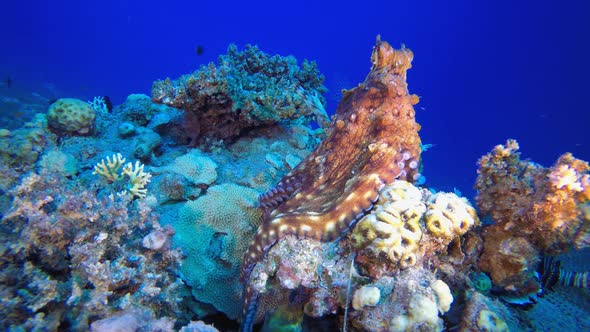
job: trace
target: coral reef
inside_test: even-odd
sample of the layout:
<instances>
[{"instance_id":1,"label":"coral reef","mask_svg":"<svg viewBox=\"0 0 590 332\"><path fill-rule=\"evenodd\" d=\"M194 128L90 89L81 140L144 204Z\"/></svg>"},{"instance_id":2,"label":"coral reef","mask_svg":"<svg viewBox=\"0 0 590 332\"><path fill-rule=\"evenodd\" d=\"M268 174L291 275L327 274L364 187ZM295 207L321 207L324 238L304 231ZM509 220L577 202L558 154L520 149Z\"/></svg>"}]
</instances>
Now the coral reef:
<instances>
[{"instance_id":1,"label":"coral reef","mask_svg":"<svg viewBox=\"0 0 590 332\"><path fill-rule=\"evenodd\" d=\"M535 267L538 263L540 251L554 254L566 252L571 248L580 249L590 246L590 220L588 210L590 199L590 179L588 163L577 159L568 153L561 156L552 168L544 168L537 164L520 160L519 146L515 140L508 140L505 146L497 145L493 151L480 159L476 188L478 192L476 199L478 208L483 215L489 215L495 223L483 231L484 249L479 265L482 270L489 273L494 285L503 289L520 295L535 292L540 287L534 279Z\"/></svg>"},{"instance_id":2,"label":"coral reef","mask_svg":"<svg viewBox=\"0 0 590 332\"><path fill-rule=\"evenodd\" d=\"M152 89L152 100L156 102L184 110L186 116L184 122L186 133L191 145L201 144L212 139L234 140L245 131L256 127L275 125L281 121L303 117L316 118L319 124L327 123L327 116L323 107L325 103L321 94L327 90L322 84L324 78L319 73L314 62L303 62L301 68L297 66L297 60L293 57L270 56L262 52L255 46L248 45L244 51L239 51L235 45L231 45L226 54L219 57L217 68L213 63L201 68L192 74L183 76L173 81L169 79L154 82Z\"/></svg>"},{"instance_id":3,"label":"coral reef","mask_svg":"<svg viewBox=\"0 0 590 332\"><path fill-rule=\"evenodd\" d=\"M90 323L99 319L110 317L119 311L135 309L149 312L152 317L175 317L180 308L183 284L172 271L180 262L180 253L166 245L149 248L137 244L144 236L159 230L169 239L174 231L159 224L157 215L150 206L148 201L137 201L132 204L126 196L111 199L95 195L94 190L83 190L75 181L66 179L59 173L41 175L31 172L9 194L13 199L12 206L1 221L2 257L0 279L2 283L0 309L3 318L0 323L1 329L48 330L68 329L74 331L87 331Z\"/></svg>"},{"instance_id":4,"label":"coral reef","mask_svg":"<svg viewBox=\"0 0 590 332\"><path fill-rule=\"evenodd\" d=\"M414 180L419 177L420 139L418 135L419 125L415 122L413 105L418 102L418 96L407 93L406 72L410 67L413 55L408 49L395 50L387 43L378 38L371 57L373 65L365 81L356 88L348 92L339 105L328 135L306 159L279 181L275 187L260 198L260 204L267 209L265 220L245 256L242 277L246 284L244 329L249 330L254 318L257 299L257 292L249 286L250 271L264 256L268 248L286 235L293 234L325 241L333 240L348 229L379 197L378 190L396 178Z\"/></svg>"},{"instance_id":5,"label":"coral reef","mask_svg":"<svg viewBox=\"0 0 590 332\"><path fill-rule=\"evenodd\" d=\"M396 50L378 39L373 51L371 72L360 86L345 92L332 123L325 114L322 81L315 64L307 61L298 66L294 57L269 56L251 45L240 51L233 45L218 61L181 78L154 82L151 96L130 94L123 104L113 107L98 97L89 103L67 98L48 108L48 100L34 107L41 112L20 128L0 129L0 313L0 330L15 331L234 331L242 309L244 331L263 318L262 331L288 330L427 331L588 330L590 263L590 166L566 153L550 169L519 158L518 144L511 140L480 159L477 204L484 220L482 227L475 210L461 195L426 189L420 179L421 154L429 145L420 143L414 109L419 97L409 94L405 77L414 55L407 49Z\"/></svg>"},{"instance_id":6,"label":"coral reef","mask_svg":"<svg viewBox=\"0 0 590 332\"><path fill-rule=\"evenodd\" d=\"M64 134L79 135L89 135L93 134L94 126L94 122L96 117L96 113L92 105L80 100L72 98L61 98L54 102L49 108L47 112L47 119L49 127L54 130L57 134L64 135Z\"/></svg>"}]
</instances>

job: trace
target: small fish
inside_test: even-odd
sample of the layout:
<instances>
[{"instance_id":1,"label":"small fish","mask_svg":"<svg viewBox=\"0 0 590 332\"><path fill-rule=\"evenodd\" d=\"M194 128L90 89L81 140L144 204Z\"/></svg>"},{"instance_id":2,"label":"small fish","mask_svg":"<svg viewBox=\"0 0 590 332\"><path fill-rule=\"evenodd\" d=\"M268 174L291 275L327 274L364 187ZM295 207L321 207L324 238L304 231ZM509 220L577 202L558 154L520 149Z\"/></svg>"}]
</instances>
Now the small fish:
<instances>
[{"instance_id":1,"label":"small fish","mask_svg":"<svg viewBox=\"0 0 590 332\"><path fill-rule=\"evenodd\" d=\"M201 56L204 52L204 47L202 45L198 45L195 50L195 52L197 56Z\"/></svg>"},{"instance_id":2,"label":"small fish","mask_svg":"<svg viewBox=\"0 0 590 332\"><path fill-rule=\"evenodd\" d=\"M546 254L541 265L541 284L546 289L550 289L557 284L568 287L584 288L588 289L590 285L590 271L580 272L568 271L562 268L561 267L561 261L555 261L553 256L547 255Z\"/></svg>"},{"instance_id":3,"label":"small fish","mask_svg":"<svg viewBox=\"0 0 590 332\"><path fill-rule=\"evenodd\" d=\"M426 152L427 151L431 148L436 146L436 144L420 144L420 145L422 152Z\"/></svg>"},{"instance_id":4,"label":"small fish","mask_svg":"<svg viewBox=\"0 0 590 332\"><path fill-rule=\"evenodd\" d=\"M104 97L103 95L103 100L106 106L109 113L112 111L113 107L113 105L110 99L110 97L105 95Z\"/></svg>"},{"instance_id":5,"label":"small fish","mask_svg":"<svg viewBox=\"0 0 590 332\"><path fill-rule=\"evenodd\" d=\"M6 87L9 88L12 86L13 80L11 77L6 77L6 78L3 82Z\"/></svg>"}]
</instances>

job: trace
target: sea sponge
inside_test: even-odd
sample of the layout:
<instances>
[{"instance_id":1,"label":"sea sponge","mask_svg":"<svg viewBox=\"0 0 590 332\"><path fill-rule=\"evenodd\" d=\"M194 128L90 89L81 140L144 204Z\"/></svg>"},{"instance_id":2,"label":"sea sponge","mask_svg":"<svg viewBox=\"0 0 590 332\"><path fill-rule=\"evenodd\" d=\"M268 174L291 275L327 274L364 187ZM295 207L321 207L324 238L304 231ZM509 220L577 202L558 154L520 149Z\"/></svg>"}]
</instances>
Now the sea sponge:
<instances>
[{"instance_id":1,"label":"sea sponge","mask_svg":"<svg viewBox=\"0 0 590 332\"><path fill-rule=\"evenodd\" d=\"M449 310L451 305L454 300L449 287L446 283L441 280L436 280L429 285L436 295L439 312L442 314L446 313Z\"/></svg>"},{"instance_id":2,"label":"sea sponge","mask_svg":"<svg viewBox=\"0 0 590 332\"><path fill-rule=\"evenodd\" d=\"M428 203L428 210L425 215L425 221L428 231L435 236L450 240L456 237L464 234L472 227L478 223L477 213L473 207L469 205L466 199L459 197L453 193L438 193L434 195L433 200Z\"/></svg>"},{"instance_id":3,"label":"sea sponge","mask_svg":"<svg viewBox=\"0 0 590 332\"><path fill-rule=\"evenodd\" d=\"M253 189L229 183L208 187L205 195L200 196L197 200L188 202L179 210L179 218L172 225L176 232L173 238L173 243L184 251L187 256L180 271L183 279L192 289L193 296L198 300L205 303L209 303L232 319L236 319L241 311L241 299L242 285L239 280L239 273L243 256L249 243L261 221L261 212L256 206L259 193ZM224 287L218 286L224 283Z\"/></svg>"},{"instance_id":4,"label":"sea sponge","mask_svg":"<svg viewBox=\"0 0 590 332\"><path fill-rule=\"evenodd\" d=\"M372 286L363 286L355 291L352 302L353 308L356 310L360 310L366 306L375 306L379 301L381 294L379 288Z\"/></svg>"},{"instance_id":5,"label":"sea sponge","mask_svg":"<svg viewBox=\"0 0 590 332\"><path fill-rule=\"evenodd\" d=\"M62 98L53 103L49 108L47 114L48 126L59 134L84 135L91 135L94 128L94 123L96 115L95 111L91 105L81 100L70 98Z\"/></svg>"}]
</instances>

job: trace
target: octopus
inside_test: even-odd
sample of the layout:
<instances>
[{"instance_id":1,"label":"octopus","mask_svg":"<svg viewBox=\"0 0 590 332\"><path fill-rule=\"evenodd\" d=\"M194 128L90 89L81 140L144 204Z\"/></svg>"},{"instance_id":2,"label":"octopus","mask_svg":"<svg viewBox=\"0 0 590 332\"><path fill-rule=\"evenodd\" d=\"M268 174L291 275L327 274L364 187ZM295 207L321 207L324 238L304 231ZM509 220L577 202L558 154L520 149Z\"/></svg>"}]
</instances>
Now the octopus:
<instances>
[{"instance_id":1,"label":"octopus","mask_svg":"<svg viewBox=\"0 0 590 332\"><path fill-rule=\"evenodd\" d=\"M295 235L299 238L309 238L325 242L334 241L343 236L364 215L370 211L379 198L379 191L386 185L400 179L413 182L419 178L421 146L418 132L421 126L416 123L414 106L419 102L418 96L409 94L406 81L406 72L411 66L413 54L408 48L395 49L378 37L371 56L372 67L364 82L352 89L345 91L325 138L310 155L280 180L276 186L259 197L259 206L265 210L265 217L245 255L241 275L244 284L244 309L241 331L251 331L255 320L260 293L249 284L252 272L256 264L263 261L269 249L278 241L288 235Z\"/></svg>"}]
</instances>

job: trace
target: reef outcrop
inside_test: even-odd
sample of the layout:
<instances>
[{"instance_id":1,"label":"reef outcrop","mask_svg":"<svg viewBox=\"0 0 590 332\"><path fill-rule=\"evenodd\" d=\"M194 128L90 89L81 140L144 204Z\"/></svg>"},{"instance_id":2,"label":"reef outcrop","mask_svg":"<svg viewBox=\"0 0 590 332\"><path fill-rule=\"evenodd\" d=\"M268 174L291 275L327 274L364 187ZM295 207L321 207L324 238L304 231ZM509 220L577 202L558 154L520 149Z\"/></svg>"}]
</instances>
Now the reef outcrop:
<instances>
[{"instance_id":1,"label":"reef outcrop","mask_svg":"<svg viewBox=\"0 0 590 332\"><path fill-rule=\"evenodd\" d=\"M588 163L575 158L569 153L562 155L552 168L545 168L532 162L520 160L519 145L515 140L508 140L505 145L498 145L491 152L480 159L476 188L478 192L476 199L480 213L485 216L490 216L494 223L483 230L484 250L479 262L480 269L489 273L495 286L520 295L537 292L539 286L535 279L535 268L539 260L540 253L555 254L564 253L571 249L582 249L590 246L590 179Z\"/></svg>"},{"instance_id":2,"label":"reef outcrop","mask_svg":"<svg viewBox=\"0 0 590 332\"><path fill-rule=\"evenodd\" d=\"M247 45L245 51L239 51L235 45L231 45L226 55L219 56L218 65L211 63L189 75L185 75L175 80L166 79L154 82L152 89L152 101L185 110L184 125L189 144L195 146L213 139L229 141L233 141L245 131L256 127L275 125L281 121L305 117L309 121L315 120L321 127L330 122L324 108L325 101L321 94L327 90L323 85L324 78L319 73L316 63L304 61L300 68L293 56L282 57L277 55L271 56L261 51L255 46Z\"/></svg>"}]
</instances>

